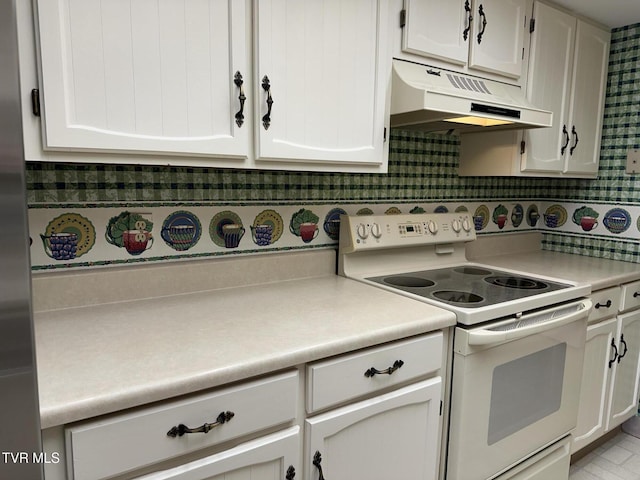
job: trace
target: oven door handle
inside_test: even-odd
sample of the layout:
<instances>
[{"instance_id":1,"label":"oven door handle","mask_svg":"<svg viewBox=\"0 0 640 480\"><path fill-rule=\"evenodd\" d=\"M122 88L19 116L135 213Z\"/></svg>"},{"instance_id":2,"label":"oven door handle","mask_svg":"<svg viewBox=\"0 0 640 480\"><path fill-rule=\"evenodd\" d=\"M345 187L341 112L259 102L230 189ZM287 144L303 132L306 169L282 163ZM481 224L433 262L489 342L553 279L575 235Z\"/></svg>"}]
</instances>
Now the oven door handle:
<instances>
[{"instance_id":1,"label":"oven door handle","mask_svg":"<svg viewBox=\"0 0 640 480\"><path fill-rule=\"evenodd\" d=\"M579 303L543 311L530 316L499 323L498 325L488 326L487 328L475 329L467 331L467 340L469 345L488 345L518 339L534 334L546 331L587 317L592 307L592 302L588 299L582 299ZM565 310L569 313L556 316L556 313Z\"/></svg>"}]
</instances>

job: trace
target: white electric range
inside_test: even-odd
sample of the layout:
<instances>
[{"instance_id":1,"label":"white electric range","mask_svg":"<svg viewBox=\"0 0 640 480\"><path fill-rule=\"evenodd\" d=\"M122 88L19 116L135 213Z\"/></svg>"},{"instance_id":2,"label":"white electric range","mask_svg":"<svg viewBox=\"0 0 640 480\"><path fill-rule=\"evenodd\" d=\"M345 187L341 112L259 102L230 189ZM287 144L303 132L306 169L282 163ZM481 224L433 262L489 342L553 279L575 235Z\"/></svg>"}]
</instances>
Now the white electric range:
<instances>
[{"instance_id":1,"label":"white electric range","mask_svg":"<svg viewBox=\"0 0 640 480\"><path fill-rule=\"evenodd\" d=\"M568 478L570 431L575 428L586 333L586 322L592 303L583 296L590 294L590 287L560 279L540 276L468 262L465 255L465 244L477 238L469 213L341 216L338 274L453 311L457 318L453 342L449 432L447 445L446 478L453 480L476 480L529 478L521 471L540 470L543 479Z\"/></svg>"}]
</instances>

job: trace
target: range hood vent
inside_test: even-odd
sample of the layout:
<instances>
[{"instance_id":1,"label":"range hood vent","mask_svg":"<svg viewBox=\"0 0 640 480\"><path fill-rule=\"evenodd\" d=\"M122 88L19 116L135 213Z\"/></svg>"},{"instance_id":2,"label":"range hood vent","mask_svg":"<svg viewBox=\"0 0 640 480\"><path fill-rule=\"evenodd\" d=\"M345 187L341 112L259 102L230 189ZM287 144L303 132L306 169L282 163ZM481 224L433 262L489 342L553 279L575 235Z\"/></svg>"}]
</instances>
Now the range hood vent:
<instances>
[{"instance_id":1,"label":"range hood vent","mask_svg":"<svg viewBox=\"0 0 640 480\"><path fill-rule=\"evenodd\" d=\"M439 131L458 130L462 132L551 127L553 113L534 107L525 97L520 87L504 83L449 71L415 63L393 59L393 70L391 106L391 126L424 131Z\"/></svg>"},{"instance_id":2,"label":"range hood vent","mask_svg":"<svg viewBox=\"0 0 640 480\"><path fill-rule=\"evenodd\" d=\"M468 91L487 94L491 95L491 93L487 87L485 82L481 79L470 78L452 74L447 72L446 76L450 82L453 87Z\"/></svg>"}]
</instances>

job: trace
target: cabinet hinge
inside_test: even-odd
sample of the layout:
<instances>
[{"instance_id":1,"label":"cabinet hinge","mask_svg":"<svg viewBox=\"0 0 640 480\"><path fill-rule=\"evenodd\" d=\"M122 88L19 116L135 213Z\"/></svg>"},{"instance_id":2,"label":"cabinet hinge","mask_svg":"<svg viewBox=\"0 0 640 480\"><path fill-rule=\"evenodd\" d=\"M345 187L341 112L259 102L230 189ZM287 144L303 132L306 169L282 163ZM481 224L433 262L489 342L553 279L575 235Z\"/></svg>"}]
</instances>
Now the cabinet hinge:
<instances>
[{"instance_id":1,"label":"cabinet hinge","mask_svg":"<svg viewBox=\"0 0 640 480\"><path fill-rule=\"evenodd\" d=\"M400 27L403 28L405 27L406 23L406 9L402 9L400 13Z\"/></svg>"},{"instance_id":2,"label":"cabinet hinge","mask_svg":"<svg viewBox=\"0 0 640 480\"><path fill-rule=\"evenodd\" d=\"M533 18L531 18L529 24L529 29L530 33L533 33L535 30L535 19Z\"/></svg>"},{"instance_id":3,"label":"cabinet hinge","mask_svg":"<svg viewBox=\"0 0 640 480\"><path fill-rule=\"evenodd\" d=\"M443 410L443 402L441 399L440 404L440 408L439 415L442 416Z\"/></svg>"},{"instance_id":4,"label":"cabinet hinge","mask_svg":"<svg viewBox=\"0 0 640 480\"><path fill-rule=\"evenodd\" d=\"M386 143L387 139L387 129L385 126L383 133L383 143Z\"/></svg>"},{"instance_id":5,"label":"cabinet hinge","mask_svg":"<svg viewBox=\"0 0 640 480\"><path fill-rule=\"evenodd\" d=\"M32 112L34 116L40 117L40 108L39 89L32 89L31 94Z\"/></svg>"},{"instance_id":6,"label":"cabinet hinge","mask_svg":"<svg viewBox=\"0 0 640 480\"><path fill-rule=\"evenodd\" d=\"M522 140L520 146L520 154L523 156L526 150L526 144L524 140Z\"/></svg>"}]
</instances>

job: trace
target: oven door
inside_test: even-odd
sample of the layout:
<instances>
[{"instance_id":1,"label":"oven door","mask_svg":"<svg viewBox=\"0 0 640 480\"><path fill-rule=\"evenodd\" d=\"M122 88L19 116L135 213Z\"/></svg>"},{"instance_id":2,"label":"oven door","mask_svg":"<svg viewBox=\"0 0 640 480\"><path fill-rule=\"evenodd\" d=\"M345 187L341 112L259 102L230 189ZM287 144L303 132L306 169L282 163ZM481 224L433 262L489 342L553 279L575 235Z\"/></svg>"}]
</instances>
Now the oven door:
<instances>
[{"instance_id":1,"label":"oven door","mask_svg":"<svg viewBox=\"0 0 640 480\"><path fill-rule=\"evenodd\" d=\"M586 299L471 329L456 328L451 393L451 410L447 471L447 478L458 480L483 480L493 478L566 435L576 426L577 411L586 333L586 324L591 302Z\"/></svg>"}]
</instances>

